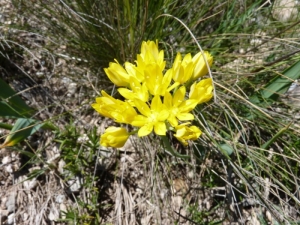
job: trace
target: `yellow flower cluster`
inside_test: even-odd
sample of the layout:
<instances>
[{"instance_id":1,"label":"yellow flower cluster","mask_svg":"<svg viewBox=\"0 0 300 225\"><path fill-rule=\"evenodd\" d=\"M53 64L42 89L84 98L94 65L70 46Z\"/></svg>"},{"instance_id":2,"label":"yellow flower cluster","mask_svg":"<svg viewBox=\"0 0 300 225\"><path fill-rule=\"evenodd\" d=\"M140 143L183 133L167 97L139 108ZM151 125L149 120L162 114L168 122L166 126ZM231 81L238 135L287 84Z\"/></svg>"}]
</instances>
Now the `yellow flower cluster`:
<instances>
[{"instance_id":1,"label":"yellow flower cluster","mask_svg":"<svg viewBox=\"0 0 300 225\"><path fill-rule=\"evenodd\" d=\"M164 51L158 49L158 42L148 41L142 43L141 49L141 53L137 55L136 65L126 61L123 68L117 61L109 63L109 67L104 70L108 77L118 87L118 92L124 97L124 101L116 99L109 95L104 91L101 92L102 96L97 98L92 107L103 116L113 119L116 123L129 124L139 128L137 132L139 137L149 135L153 130L158 135L166 135L167 130L175 131L174 136L186 146L188 140L196 140L201 134L200 128L193 126L189 126L194 117L191 111L199 104L209 101L213 95L213 87L211 78L198 80L201 77L207 74L208 70L206 60L210 67L214 58L207 52L202 53L200 52L193 57L189 53L183 57L178 53L173 64L172 68L165 70ZM106 147L122 147L130 135L125 128L117 127L109 127L101 137L100 144ZM189 93L186 92L188 87Z\"/></svg>"}]
</instances>

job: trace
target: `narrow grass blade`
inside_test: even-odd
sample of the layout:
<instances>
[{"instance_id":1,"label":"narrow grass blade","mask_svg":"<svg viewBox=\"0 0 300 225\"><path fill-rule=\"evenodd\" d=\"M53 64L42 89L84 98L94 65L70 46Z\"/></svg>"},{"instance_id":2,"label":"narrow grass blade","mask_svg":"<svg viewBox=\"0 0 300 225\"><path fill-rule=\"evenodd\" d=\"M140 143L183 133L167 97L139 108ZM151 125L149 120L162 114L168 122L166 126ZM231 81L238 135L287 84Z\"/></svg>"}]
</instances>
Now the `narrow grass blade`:
<instances>
[{"instance_id":1,"label":"narrow grass blade","mask_svg":"<svg viewBox=\"0 0 300 225\"><path fill-rule=\"evenodd\" d=\"M291 123L290 123L285 127L283 128L278 132L268 141L261 146L262 149L266 149L273 143L290 127Z\"/></svg>"},{"instance_id":2,"label":"narrow grass blade","mask_svg":"<svg viewBox=\"0 0 300 225\"><path fill-rule=\"evenodd\" d=\"M7 103L3 101L0 101L0 117L13 118L18 118L23 117L20 113L13 108Z\"/></svg>"},{"instance_id":3,"label":"narrow grass blade","mask_svg":"<svg viewBox=\"0 0 300 225\"><path fill-rule=\"evenodd\" d=\"M5 82L0 78L0 109L1 107L0 113L0 117L11 117L15 118L26 117L30 117L33 111L22 99L22 98L18 96L14 90Z\"/></svg>"},{"instance_id":4,"label":"narrow grass blade","mask_svg":"<svg viewBox=\"0 0 300 225\"><path fill-rule=\"evenodd\" d=\"M16 122L9 134L6 138L5 142L0 146L0 148L2 148L15 145L21 141L25 139L29 136L33 134L41 128L43 124L35 120L31 119L19 118Z\"/></svg>"},{"instance_id":5,"label":"narrow grass blade","mask_svg":"<svg viewBox=\"0 0 300 225\"><path fill-rule=\"evenodd\" d=\"M5 123L0 122L0 128L7 129L5 130L10 130L14 127L12 125Z\"/></svg>"},{"instance_id":6,"label":"narrow grass blade","mask_svg":"<svg viewBox=\"0 0 300 225\"><path fill-rule=\"evenodd\" d=\"M293 82L295 80L299 78L300 76L300 61L293 65L283 72L283 75L279 75L277 76L262 88L261 90L250 97L250 101L255 104L258 104L264 107L268 106L272 101L276 101L280 95L284 94L288 89Z\"/></svg>"}]
</instances>

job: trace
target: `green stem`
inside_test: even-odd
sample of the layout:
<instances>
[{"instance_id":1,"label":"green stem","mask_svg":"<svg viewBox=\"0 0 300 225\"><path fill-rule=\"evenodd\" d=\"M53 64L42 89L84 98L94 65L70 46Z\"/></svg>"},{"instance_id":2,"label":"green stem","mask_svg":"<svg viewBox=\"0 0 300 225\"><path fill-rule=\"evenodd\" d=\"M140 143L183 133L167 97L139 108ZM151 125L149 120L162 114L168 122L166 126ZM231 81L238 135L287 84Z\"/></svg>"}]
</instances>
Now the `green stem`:
<instances>
[{"instance_id":1,"label":"green stem","mask_svg":"<svg viewBox=\"0 0 300 225\"><path fill-rule=\"evenodd\" d=\"M4 123L0 123L0 128L7 129L5 130L10 130L14 127L12 125Z\"/></svg>"},{"instance_id":2,"label":"green stem","mask_svg":"<svg viewBox=\"0 0 300 225\"><path fill-rule=\"evenodd\" d=\"M188 155L184 155L177 153L179 152L174 151L170 143L168 138L166 137L168 136L159 136L162 138L164 145L164 146L168 152L170 152L173 156L184 159L188 159L191 157Z\"/></svg>"},{"instance_id":3,"label":"green stem","mask_svg":"<svg viewBox=\"0 0 300 225\"><path fill-rule=\"evenodd\" d=\"M268 141L261 146L262 149L266 149L281 136L290 126L292 122L290 122L287 126L283 128L277 133Z\"/></svg>"}]
</instances>

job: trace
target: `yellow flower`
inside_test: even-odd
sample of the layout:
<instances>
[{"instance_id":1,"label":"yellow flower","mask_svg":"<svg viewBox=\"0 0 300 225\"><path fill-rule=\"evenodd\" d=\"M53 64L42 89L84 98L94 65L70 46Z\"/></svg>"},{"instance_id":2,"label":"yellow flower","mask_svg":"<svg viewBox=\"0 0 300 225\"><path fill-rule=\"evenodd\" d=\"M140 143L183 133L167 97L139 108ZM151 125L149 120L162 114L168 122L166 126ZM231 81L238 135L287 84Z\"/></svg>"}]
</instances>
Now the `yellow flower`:
<instances>
[{"instance_id":1,"label":"yellow flower","mask_svg":"<svg viewBox=\"0 0 300 225\"><path fill-rule=\"evenodd\" d=\"M126 88L119 88L118 91L124 98L126 98L131 105L134 106L134 104L133 100L136 98L140 99L141 101L146 102L148 101L149 95L148 90L145 83L141 84L135 77L130 77L130 86L131 90Z\"/></svg>"},{"instance_id":2,"label":"yellow flower","mask_svg":"<svg viewBox=\"0 0 300 225\"><path fill-rule=\"evenodd\" d=\"M150 108L149 107L146 103L138 99L135 99L134 102L136 107L142 115L137 115L132 122L131 125L139 127L141 127L138 132L138 136L141 137L141 136L145 136L151 133L153 129L156 134L161 135L165 135L166 133L166 126L165 122L169 115L168 111L165 108L160 99L160 96L155 96L152 100Z\"/></svg>"},{"instance_id":3,"label":"yellow flower","mask_svg":"<svg viewBox=\"0 0 300 225\"><path fill-rule=\"evenodd\" d=\"M129 80L131 76L132 77L135 77L139 82L143 82L144 80L144 71L138 68L133 64L128 62L125 62L125 68L129 76Z\"/></svg>"},{"instance_id":4,"label":"yellow flower","mask_svg":"<svg viewBox=\"0 0 300 225\"><path fill-rule=\"evenodd\" d=\"M208 73L208 69L202 53L201 51L194 56L192 60L194 64L195 65L193 74L192 79L195 80L207 74ZM209 66L211 66L213 62L213 58L210 54L210 53L206 51L205 50L204 55L207 61Z\"/></svg>"},{"instance_id":5,"label":"yellow flower","mask_svg":"<svg viewBox=\"0 0 300 225\"><path fill-rule=\"evenodd\" d=\"M113 62L109 63L109 67L104 69L105 72L109 79L117 86L127 86L129 81L129 75L125 69L115 60L116 62L117 63Z\"/></svg>"},{"instance_id":6,"label":"yellow flower","mask_svg":"<svg viewBox=\"0 0 300 225\"><path fill-rule=\"evenodd\" d=\"M174 94L173 98L169 92L165 93L164 100L164 104L169 112L170 116L169 114L168 120L171 125L171 126L176 127L178 124L178 120L183 121L193 120L194 118L193 114L189 113L189 112L195 108L197 104L197 100L185 100L186 88L182 85Z\"/></svg>"},{"instance_id":7,"label":"yellow flower","mask_svg":"<svg viewBox=\"0 0 300 225\"><path fill-rule=\"evenodd\" d=\"M131 103L120 101L122 100L115 99L109 95L104 91L101 92L103 96L101 97L96 98L96 103L93 103L92 106L94 109L102 115L109 118L114 119L116 122L130 124L134 118L137 114L135 110L130 104Z\"/></svg>"},{"instance_id":8,"label":"yellow flower","mask_svg":"<svg viewBox=\"0 0 300 225\"><path fill-rule=\"evenodd\" d=\"M193 74L193 71L195 66L190 53L186 55L185 56L183 60L180 53L177 53L177 55L173 64L172 71L173 69L173 80L178 83L181 84L183 84L189 80Z\"/></svg>"},{"instance_id":9,"label":"yellow flower","mask_svg":"<svg viewBox=\"0 0 300 225\"><path fill-rule=\"evenodd\" d=\"M148 66L146 71L145 72L145 83L151 95L155 96L158 95L164 96L169 87L170 84L172 79L172 71L170 70L167 71L165 75L163 75L162 71L158 65L157 64L153 64Z\"/></svg>"},{"instance_id":10,"label":"yellow flower","mask_svg":"<svg viewBox=\"0 0 300 225\"><path fill-rule=\"evenodd\" d=\"M165 70L166 62L164 59L164 51L158 49L158 41L143 41L141 47L140 54L138 54L135 63L125 62L123 67L117 61L109 63L109 67L104 70L109 79L118 87L118 92L126 100L122 101L114 98L103 91L101 97L96 98L96 102L92 104L93 108L102 115L112 119L118 123L130 124L139 128L137 132L139 137L149 135L153 130L156 135L166 135L167 129L176 131L175 137L186 146L188 140L196 140L201 134L200 129L195 126L188 126L190 121L194 119L192 112L196 105L210 100L213 95L213 87L211 79L203 79L199 82L193 82L208 73L208 66L212 65L213 59L211 55L207 52L196 54L193 58L190 52L183 57L178 53L171 68ZM104 146L111 147L123 147L130 134L123 128L109 127L101 137L100 143ZM186 89L190 89L187 99Z\"/></svg>"},{"instance_id":11,"label":"yellow flower","mask_svg":"<svg viewBox=\"0 0 300 225\"><path fill-rule=\"evenodd\" d=\"M196 82L191 86L189 96L190 99L196 99L198 104L203 103L208 101L212 98L213 94L213 90L212 79L210 78L206 79L204 79L197 83Z\"/></svg>"},{"instance_id":12,"label":"yellow flower","mask_svg":"<svg viewBox=\"0 0 300 225\"><path fill-rule=\"evenodd\" d=\"M105 133L101 135L100 141L100 145L106 147L113 147L118 148L123 147L130 135L129 134L125 128L115 127L108 127L105 131Z\"/></svg>"},{"instance_id":13,"label":"yellow flower","mask_svg":"<svg viewBox=\"0 0 300 225\"><path fill-rule=\"evenodd\" d=\"M187 124L187 123L179 125L175 128L176 132L177 133L173 135L184 145L186 145L189 143L186 141L191 140L197 140L202 133L200 129L199 128L195 126L191 126L191 127L186 126Z\"/></svg>"},{"instance_id":14,"label":"yellow flower","mask_svg":"<svg viewBox=\"0 0 300 225\"><path fill-rule=\"evenodd\" d=\"M158 41L156 41L156 43L153 41L146 41L148 42L143 41L142 44L141 48L141 52L138 56L137 54L137 66L140 67L144 67L149 64L156 64L160 67L161 71L163 71L165 67L166 62L164 60L164 52L163 50L159 51L158 46Z\"/></svg>"}]
</instances>

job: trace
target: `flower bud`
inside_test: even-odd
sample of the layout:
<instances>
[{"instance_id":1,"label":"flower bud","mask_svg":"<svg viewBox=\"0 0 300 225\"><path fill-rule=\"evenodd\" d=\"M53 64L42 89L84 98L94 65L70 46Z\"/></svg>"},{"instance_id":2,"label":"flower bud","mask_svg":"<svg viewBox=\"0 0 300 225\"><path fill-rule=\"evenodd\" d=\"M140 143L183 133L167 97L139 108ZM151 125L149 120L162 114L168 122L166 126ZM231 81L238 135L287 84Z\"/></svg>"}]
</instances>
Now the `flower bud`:
<instances>
[{"instance_id":1,"label":"flower bud","mask_svg":"<svg viewBox=\"0 0 300 225\"><path fill-rule=\"evenodd\" d=\"M130 135L129 134L125 128L117 127L108 127L103 135L101 135L100 144L101 146L108 147L113 147L118 148L123 147Z\"/></svg>"}]
</instances>

